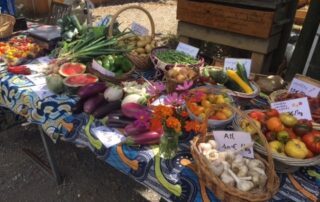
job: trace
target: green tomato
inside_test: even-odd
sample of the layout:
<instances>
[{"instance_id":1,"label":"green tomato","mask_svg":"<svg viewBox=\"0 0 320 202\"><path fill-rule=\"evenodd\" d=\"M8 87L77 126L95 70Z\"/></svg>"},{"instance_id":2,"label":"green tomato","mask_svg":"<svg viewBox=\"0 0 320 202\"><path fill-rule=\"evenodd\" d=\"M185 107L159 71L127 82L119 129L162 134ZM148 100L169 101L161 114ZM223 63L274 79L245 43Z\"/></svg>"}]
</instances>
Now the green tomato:
<instances>
[{"instance_id":1,"label":"green tomato","mask_svg":"<svg viewBox=\"0 0 320 202\"><path fill-rule=\"evenodd\" d=\"M102 66L107 69L110 69L110 64L108 60L105 61L104 60Z\"/></svg>"}]
</instances>

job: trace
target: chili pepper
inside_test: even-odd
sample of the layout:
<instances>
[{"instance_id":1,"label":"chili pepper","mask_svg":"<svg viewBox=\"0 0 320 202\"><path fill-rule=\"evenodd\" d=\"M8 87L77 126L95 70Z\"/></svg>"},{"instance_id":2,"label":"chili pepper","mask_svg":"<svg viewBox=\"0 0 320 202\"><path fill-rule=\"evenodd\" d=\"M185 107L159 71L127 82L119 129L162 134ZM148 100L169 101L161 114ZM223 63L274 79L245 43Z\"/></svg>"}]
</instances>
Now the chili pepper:
<instances>
[{"instance_id":1,"label":"chili pepper","mask_svg":"<svg viewBox=\"0 0 320 202\"><path fill-rule=\"evenodd\" d=\"M31 74L31 70L26 66L10 66L12 67L8 67L8 72L15 74L29 75Z\"/></svg>"}]
</instances>

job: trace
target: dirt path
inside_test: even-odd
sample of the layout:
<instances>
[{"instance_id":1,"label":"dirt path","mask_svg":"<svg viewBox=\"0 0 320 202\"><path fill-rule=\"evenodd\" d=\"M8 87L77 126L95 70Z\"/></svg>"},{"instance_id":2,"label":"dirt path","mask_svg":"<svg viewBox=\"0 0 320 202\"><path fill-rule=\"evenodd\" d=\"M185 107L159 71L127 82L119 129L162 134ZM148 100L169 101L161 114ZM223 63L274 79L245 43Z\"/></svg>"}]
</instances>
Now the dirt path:
<instances>
[{"instance_id":1,"label":"dirt path","mask_svg":"<svg viewBox=\"0 0 320 202\"><path fill-rule=\"evenodd\" d=\"M30 149L45 159L45 155L37 128L33 127L28 131L21 127L15 127L10 130L0 133L0 202L36 202L45 201L64 202L81 201L86 202L91 201L126 202L130 201L137 202L157 202L160 198L158 194L144 187L100 160L96 159L94 155L89 151L85 149L76 148L73 144L60 142L54 146L54 155L57 160L58 166L65 178L63 184L59 186L33 163L21 149L26 148Z\"/></svg>"},{"instance_id":2,"label":"dirt path","mask_svg":"<svg viewBox=\"0 0 320 202\"><path fill-rule=\"evenodd\" d=\"M165 3L147 2L149 3L131 3L124 5L115 5L104 7L94 9L93 14L96 18L95 21L100 20L103 16L116 14L115 13L125 6L135 5L139 5L149 11L152 16L154 20L155 24L156 33L168 33L175 34L177 30L176 9L177 5L175 1L170 0ZM138 23L144 26L150 30L150 26L149 21L146 15L142 11L135 9L132 9L125 11L119 16L118 20L122 24L122 28L130 26L133 21ZM117 1L111 1L110 4L120 3Z\"/></svg>"}]
</instances>

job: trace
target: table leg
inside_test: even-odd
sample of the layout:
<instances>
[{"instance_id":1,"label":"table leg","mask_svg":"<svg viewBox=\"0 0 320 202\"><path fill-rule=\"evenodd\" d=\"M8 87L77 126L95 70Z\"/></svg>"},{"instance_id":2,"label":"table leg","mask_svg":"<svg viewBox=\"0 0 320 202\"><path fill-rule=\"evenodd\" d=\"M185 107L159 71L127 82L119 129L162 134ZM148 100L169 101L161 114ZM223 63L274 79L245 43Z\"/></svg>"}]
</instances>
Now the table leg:
<instances>
[{"instance_id":1,"label":"table leg","mask_svg":"<svg viewBox=\"0 0 320 202\"><path fill-rule=\"evenodd\" d=\"M58 167L57 167L55 159L54 159L52 154L52 150L49 144L48 137L44 133L41 127L42 126L38 126L39 131L41 136L42 141L47 157L49 164L49 166L39 157L30 150L28 149L23 149L24 152L35 162L39 167L41 169L50 177L51 177L56 181L57 185L60 185L62 183L62 179L60 173L59 175Z\"/></svg>"}]
</instances>

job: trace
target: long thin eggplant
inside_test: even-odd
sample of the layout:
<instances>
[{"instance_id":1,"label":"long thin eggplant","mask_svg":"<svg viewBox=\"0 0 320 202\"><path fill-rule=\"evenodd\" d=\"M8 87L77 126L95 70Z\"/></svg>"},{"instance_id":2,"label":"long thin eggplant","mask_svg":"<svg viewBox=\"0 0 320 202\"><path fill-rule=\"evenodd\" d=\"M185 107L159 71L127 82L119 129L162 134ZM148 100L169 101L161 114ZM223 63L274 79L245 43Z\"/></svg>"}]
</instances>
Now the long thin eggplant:
<instances>
[{"instance_id":1,"label":"long thin eggplant","mask_svg":"<svg viewBox=\"0 0 320 202\"><path fill-rule=\"evenodd\" d=\"M121 108L121 101L119 100L117 101L109 102L106 104L104 104L94 110L93 115L94 117L99 119L104 117L108 115L109 113L113 111Z\"/></svg>"},{"instance_id":2,"label":"long thin eggplant","mask_svg":"<svg viewBox=\"0 0 320 202\"><path fill-rule=\"evenodd\" d=\"M119 123L127 125L132 123L132 121L130 120L121 119L120 117L120 119L112 117L109 117L107 122L110 123Z\"/></svg>"},{"instance_id":3,"label":"long thin eggplant","mask_svg":"<svg viewBox=\"0 0 320 202\"><path fill-rule=\"evenodd\" d=\"M140 135L148 131L148 130L149 129L144 126L139 125L132 123L130 124L128 124L125 128L124 127L125 135L134 137L135 136Z\"/></svg>"},{"instance_id":4,"label":"long thin eggplant","mask_svg":"<svg viewBox=\"0 0 320 202\"><path fill-rule=\"evenodd\" d=\"M96 109L100 107L100 106L105 100L103 95L101 94L99 94L93 97L88 99L85 103L83 109L84 107L84 112L88 113L89 114L93 113Z\"/></svg>"},{"instance_id":5,"label":"long thin eggplant","mask_svg":"<svg viewBox=\"0 0 320 202\"><path fill-rule=\"evenodd\" d=\"M160 139L162 135L158 133L153 131L149 131L149 132L144 133L140 135L132 137L132 136L127 137L125 143L129 145L146 145L159 143Z\"/></svg>"},{"instance_id":6,"label":"long thin eggplant","mask_svg":"<svg viewBox=\"0 0 320 202\"><path fill-rule=\"evenodd\" d=\"M107 86L106 84L102 82L98 82L98 83L89 84L80 88L78 92L78 96L81 98L86 98L91 97L97 94L102 93L106 90Z\"/></svg>"},{"instance_id":7,"label":"long thin eggplant","mask_svg":"<svg viewBox=\"0 0 320 202\"><path fill-rule=\"evenodd\" d=\"M138 113L142 111L148 111L149 109L145 106L139 104L133 103L127 103L123 105L122 105L121 109L123 114L128 117L131 118L136 118L137 114Z\"/></svg>"}]
</instances>

